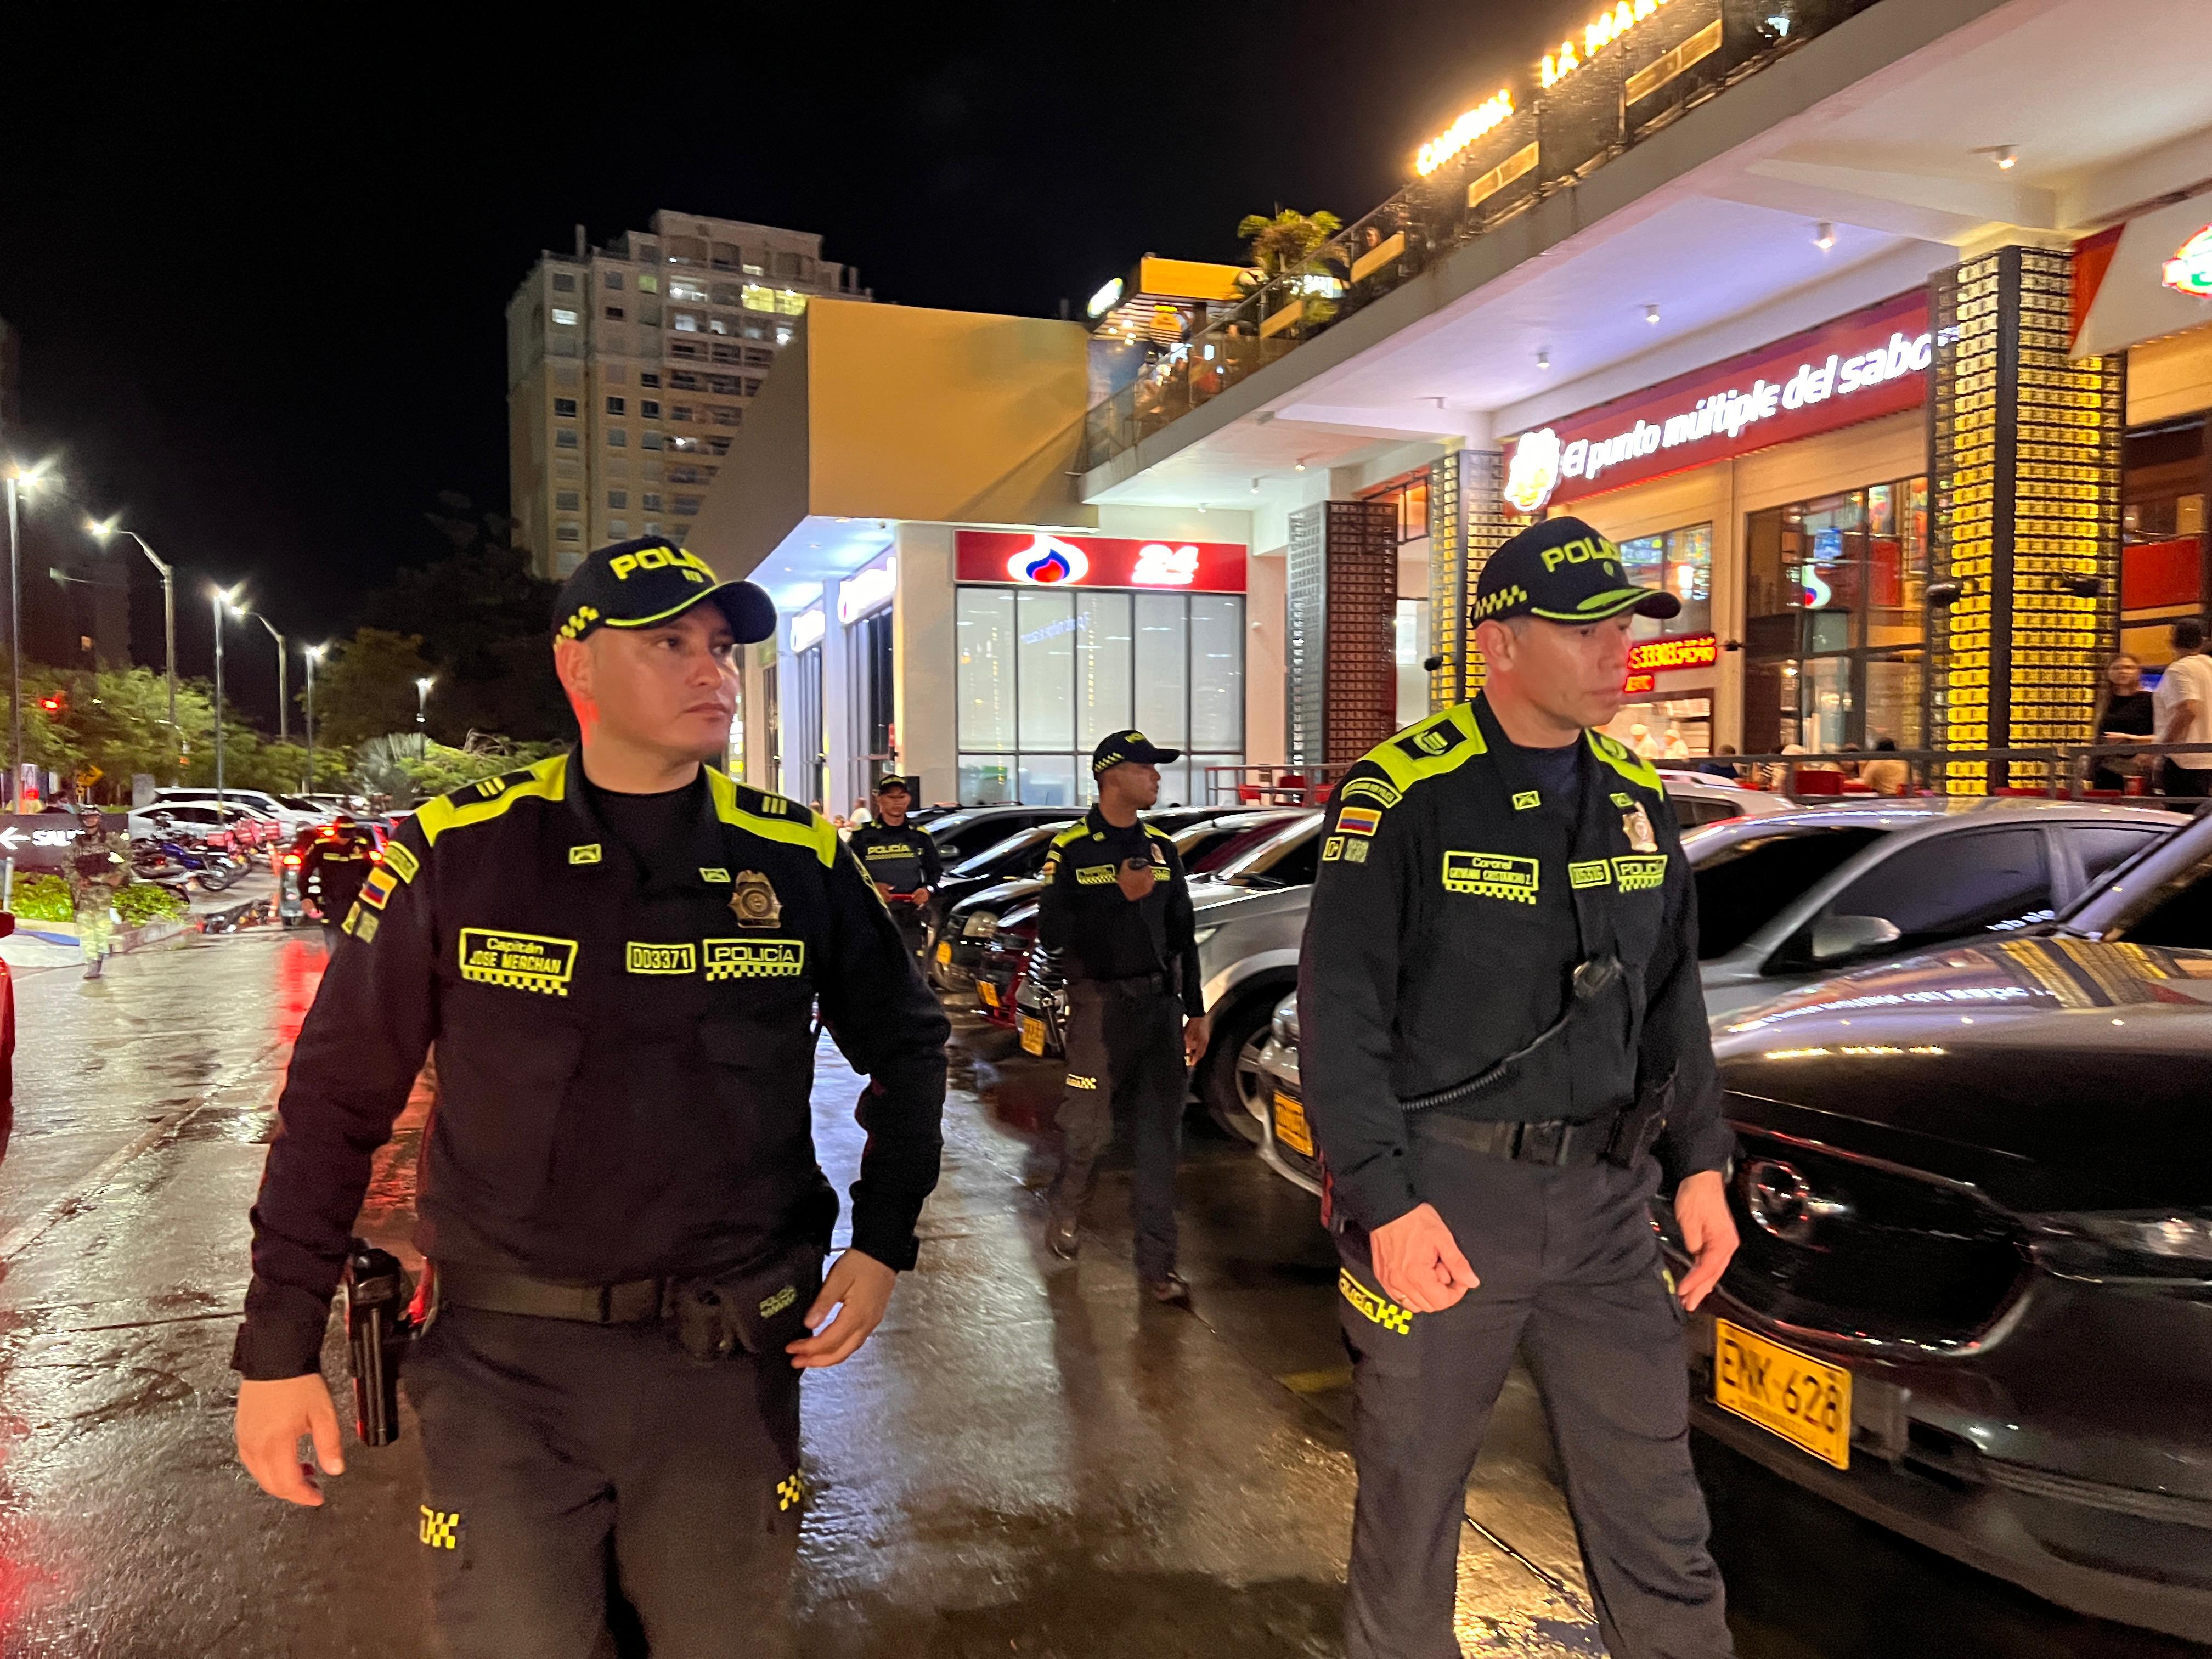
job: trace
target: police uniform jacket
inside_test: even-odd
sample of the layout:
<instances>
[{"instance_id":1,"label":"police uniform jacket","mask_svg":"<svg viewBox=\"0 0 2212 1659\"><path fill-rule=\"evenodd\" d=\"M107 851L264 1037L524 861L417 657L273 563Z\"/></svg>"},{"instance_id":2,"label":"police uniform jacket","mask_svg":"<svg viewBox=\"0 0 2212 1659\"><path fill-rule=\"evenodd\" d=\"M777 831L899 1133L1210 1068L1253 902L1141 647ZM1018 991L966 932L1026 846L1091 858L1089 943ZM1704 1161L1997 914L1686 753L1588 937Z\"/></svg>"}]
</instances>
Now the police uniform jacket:
<instances>
[{"instance_id":1,"label":"police uniform jacket","mask_svg":"<svg viewBox=\"0 0 2212 1659\"><path fill-rule=\"evenodd\" d=\"M302 862L301 888L316 900L318 908L328 921L341 923L373 865L374 843L370 832L355 826L319 834L311 843Z\"/></svg>"},{"instance_id":2,"label":"police uniform jacket","mask_svg":"<svg viewBox=\"0 0 2212 1659\"><path fill-rule=\"evenodd\" d=\"M868 1137L854 1194L854 1246L896 1269L915 1259L915 1221L938 1175L948 1025L880 899L824 818L705 770L693 823L649 867L607 830L573 757L564 755L431 801L404 824L362 890L296 1044L253 1217L253 1273L234 1363L247 1377L286 1377L316 1370L328 1308L372 1166L435 1042L437 1097L420 1150L416 1241L426 1256L587 1285L741 1267L800 1240L827 1245L838 1203L817 1163L811 1133L815 1003L846 1056L871 1078L858 1111Z\"/></svg>"},{"instance_id":3,"label":"police uniform jacket","mask_svg":"<svg viewBox=\"0 0 2212 1659\"><path fill-rule=\"evenodd\" d=\"M1193 910L1186 874L1173 840L1166 832L1141 820L1127 828L1111 825L1095 805L1085 817L1054 836L1042 870L1037 931L1040 945L1060 954L1069 979L1111 981L1164 974L1179 994L1187 1014L1195 1018L1206 1012ZM1121 892L1115 877L1121 860L1149 855L1155 886L1146 897L1132 903Z\"/></svg>"},{"instance_id":4,"label":"police uniform jacket","mask_svg":"<svg viewBox=\"0 0 2212 1659\"><path fill-rule=\"evenodd\" d=\"M872 881L896 893L911 893L921 887L935 888L942 874L941 857L933 839L922 829L908 823L895 828L872 822L854 829L847 842Z\"/></svg>"},{"instance_id":5,"label":"police uniform jacket","mask_svg":"<svg viewBox=\"0 0 2212 1659\"><path fill-rule=\"evenodd\" d=\"M1664 1093L1668 1123L1659 1152L1674 1176L1723 1167L1730 1154L1698 975L1694 887L1661 779L1648 763L1603 733L1589 732L1574 814L1550 811L1481 698L1413 725L1366 756L1334 790L1302 951L1299 991L1301 1078L1335 1203L1371 1231L1419 1203L1408 1146L1406 1102L1467 1082L1534 1040L1566 1012L1577 964L1609 954L1623 971L1559 1036L1474 1097L1429 1109L1484 1120L1588 1121Z\"/></svg>"}]
</instances>

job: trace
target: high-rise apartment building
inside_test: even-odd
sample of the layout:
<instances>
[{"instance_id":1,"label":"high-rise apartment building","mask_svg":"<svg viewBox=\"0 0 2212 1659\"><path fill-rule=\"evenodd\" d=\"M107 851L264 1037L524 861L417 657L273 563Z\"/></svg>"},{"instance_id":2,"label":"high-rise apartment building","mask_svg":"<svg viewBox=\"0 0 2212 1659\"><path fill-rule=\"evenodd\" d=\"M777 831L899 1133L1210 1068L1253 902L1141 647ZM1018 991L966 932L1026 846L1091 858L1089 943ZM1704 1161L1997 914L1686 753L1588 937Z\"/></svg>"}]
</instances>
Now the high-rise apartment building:
<instances>
[{"instance_id":1,"label":"high-rise apartment building","mask_svg":"<svg viewBox=\"0 0 2212 1659\"><path fill-rule=\"evenodd\" d=\"M564 578L591 547L650 532L681 542L750 404L812 295L869 299L849 268L823 259L818 235L660 210L647 231L628 232L604 247L591 247L580 226L573 253L544 252L510 302L507 312L512 509L515 544L529 549L539 574Z\"/></svg>"}]
</instances>

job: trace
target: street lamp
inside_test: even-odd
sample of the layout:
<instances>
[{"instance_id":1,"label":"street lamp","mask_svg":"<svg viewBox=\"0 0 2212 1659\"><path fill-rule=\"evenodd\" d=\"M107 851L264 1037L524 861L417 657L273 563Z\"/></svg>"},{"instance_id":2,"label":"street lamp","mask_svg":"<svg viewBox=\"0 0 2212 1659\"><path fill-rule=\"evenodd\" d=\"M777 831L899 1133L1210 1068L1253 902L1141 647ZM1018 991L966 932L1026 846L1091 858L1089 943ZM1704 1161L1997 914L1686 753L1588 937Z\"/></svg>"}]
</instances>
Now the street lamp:
<instances>
[{"instance_id":1,"label":"street lamp","mask_svg":"<svg viewBox=\"0 0 2212 1659\"><path fill-rule=\"evenodd\" d=\"M11 808L19 808L22 763L21 604L19 500L21 490L35 487L52 465L51 458L27 470L19 462L9 461L5 470L9 550L10 721L9 776L6 796Z\"/></svg>"},{"instance_id":2,"label":"street lamp","mask_svg":"<svg viewBox=\"0 0 2212 1659\"><path fill-rule=\"evenodd\" d=\"M166 672L167 696L167 723L172 732L173 781L181 783L182 742L176 715L177 689L173 568L155 553L137 532L118 528L114 516L103 522L87 519L87 530L104 544L114 534L128 535L159 572L163 588Z\"/></svg>"},{"instance_id":3,"label":"street lamp","mask_svg":"<svg viewBox=\"0 0 2212 1659\"><path fill-rule=\"evenodd\" d=\"M303 653L306 663L306 735L307 762L303 793L312 794L314 790L314 752L315 737L313 694L315 668L325 654L327 645L304 647Z\"/></svg>"},{"instance_id":4,"label":"street lamp","mask_svg":"<svg viewBox=\"0 0 2212 1659\"><path fill-rule=\"evenodd\" d=\"M241 618L246 612L236 601L237 587L227 590L211 585L210 594L215 630L215 701L214 708L215 781L218 820L224 818L224 698L223 682L224 663L224 614L227 610Z\"/></svg>"},{"instance_id":5,"label":"street lamp","mask_svg":"<svg viewBox=\"0 0 2212 1659\"><path fill-rule=\"evenodd\" d=\"M274 627L264 615L255 612L254 617L270 634L276 641L279 685L279 743L289 743L287 663L288 647L285 636Z\"/></svg>"},{"instance_id":6,"label":"street lamp","mask_svg":"<svg viewBox=\"0 0 2212 1659\"><path fill-rule=\"evenodd\" d=\"M418 678L416 682L418 692L418 703L417 723L419 726L426 724L426 712L427 695L434 681L431 677Z\"/></svg>"}]
</instances>

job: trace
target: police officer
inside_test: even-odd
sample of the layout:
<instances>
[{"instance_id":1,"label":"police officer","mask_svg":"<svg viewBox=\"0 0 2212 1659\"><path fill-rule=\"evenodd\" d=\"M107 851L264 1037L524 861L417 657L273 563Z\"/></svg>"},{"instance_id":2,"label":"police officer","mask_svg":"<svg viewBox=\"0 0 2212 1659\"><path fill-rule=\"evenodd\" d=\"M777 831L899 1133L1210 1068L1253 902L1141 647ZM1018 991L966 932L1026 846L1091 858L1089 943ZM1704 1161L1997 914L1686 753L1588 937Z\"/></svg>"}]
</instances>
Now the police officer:
<instances>
[{"instance_id":1,"label":"police officer","mask_svg":"<svg viewBox=\"0 0 2212 1659\"><path fill-rule=\"evenodd\" d=\"M416 1302L431 1322L408 1354L404 1381L422 1428L428 1485L417 1531L440 1627L456 1659L585 1659L604 1650L610 1567L659 1659L773 1650L799 1513L799 1375L853 1354L881 1320L938 1172L948 1026L868 878L819 816L702 766L726 744L738 688L735 647L772 634L773 605L749 583L720 583L696 556L654 538L595 551L562 589L555 663L582 732L579 749L434 799L407 820L363 886L296 1044L253 1218L253 1275L235 1352L240 1456L265 1490L303 1505L323 1498L296 1446L307 1435L324 1474L343 1468L331 1398L318 1370L328 1305L372 1166L434 1041L440 1098L422 1145L417 1237L432 1275ZM810 1110L815 1009L867 1084L858 1106L867 1139L853 1195L853 1243L821 1277L838 1201L815 1161Z\"/></svg>"},{"instance_id":2,"label":"police officer","mask_svg":"<svg viewBox=\"0 0 2212 1659\"><path fill-rule=\"evenodd\" d=\"M303 859L300 873L301 893L324 924L327 943L335 950L342 927L374 865L374 845L372 833L343 811L313 837Z\"/></svg>"},{"instance_id":3,"label":"police officer","mask_svg":"<svg viewBox=\"0 0 2212 1659\"><path fill-rule=\"evenodd\" d=\"M1484 565L1470 618L1487 672L1481 696L1411 726L1369 754L1335 788L1302 953L1299 1000L1305 1101L1327 1172L1325 1212L1341 1254L1340 1318L1355 1358L1354 1454L1359 1476L1346 1621L1350 1659L1431 1659L1459 1654L1452 1633L1455 1560L1465 1485L1516 1347L1526 1354L1553 1427L1605 1645L1619 1659L1708 1659L1732 1652L1703 1501L1688 1455L1683 1318L1716 1284L1736 1244L1722 1174L1731 1154L1698 982L1693 884L1660 779L1649 763L1597 730L1620 709L1632 617L1674 616L1679 600L1631 584L1616 547L1577 519L1542 521L1508 540ZM1646 1212L1663 1167L1691 1267L1678 1286L1669 1279Z\"/></svg>"},{"instance_id":4,"label":"police officer","mask_svg":"<svg viewBox=\"0 0 2212 1659\"><path fill-rule=\"evenodd\" d=\"M884 898L909 947L919 955L927 943L928 902L942 872L941 857L933 839L924 830L906 822L915 794L906 778L888 775L875 786L872 820L853 830L847 842Z\"/></svg>"},{"instance_id":5,"label":"police officer","mask_svg":"<svg viewBox=\"0 0 2212 1659\"><path fill-rule=\"evenodd\" d=\"M70 847L69 878L86 980L100 979L106 955L110 951L115 899L131 875L128 837L107 831L101 811L96 804L88 800L78 806L79 833Z\"/></svg>"},{"instance_id":6,"label":"police officer","mask_svg":"<svg viewBox=\"0 0 2212 1659\"><path fill-rule=\"evenodd\" d=\"M1059 956L1068 981L1069 1012L1064 1043L1067 1073L1058 1119L1064 1155L1048 1199L1048 1242L1055 1254L1070 1260L1076 1255L1082 1210L1094 1182L1097 1160L1110 1141L1116 1108L1132 1120L1135 1156L1133 1200L1135 1266L1147 1293L1161 1304L1186 1304L1189 1289L1176 1270L1175 1184L1189 1066L1205 1053L1208 1030L1187 878L1171 838L1138 816L1158 802L1159 765L1179 758L1133 730L1113 733L1096 746L1091 765L1099 798L1086 816L1054 837L1043 866L1038 943Z\"/></svg>"}]
</instances>

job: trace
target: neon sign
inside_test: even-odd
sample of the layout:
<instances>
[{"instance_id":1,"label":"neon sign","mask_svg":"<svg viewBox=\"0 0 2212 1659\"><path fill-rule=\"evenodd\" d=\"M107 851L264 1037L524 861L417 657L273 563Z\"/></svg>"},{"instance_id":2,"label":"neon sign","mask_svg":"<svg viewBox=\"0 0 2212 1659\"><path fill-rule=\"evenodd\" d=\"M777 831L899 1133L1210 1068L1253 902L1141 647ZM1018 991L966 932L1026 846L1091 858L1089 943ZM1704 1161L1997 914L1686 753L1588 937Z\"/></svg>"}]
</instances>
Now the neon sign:
<instances>
[{"instance_id":1,"label":"neon sign","mask_svg":"<svg viewBox=\"0 0 2212 1659\"><path fill-rule=\"evenodd\" d=\"M2175 256L2162 265L2162 285L2180 293L2198 298L2212 298L2212 225L2208 225L2191 236L2176 252Z\"/></svg>"},{"instance_id":2,"label":"neon sign","mask_svg":"<svg viewBox=\"0 0 2212 1659\"><path fill-rule=\"evenodd\" d=\"M896 559L887 557L854 574L840 583L838 592L838 612L841 623L848 624L892 599L896 586Z\"/></svg>"},{"instance_id":3,"label":"neon sign","mask_svg":"<svg viewBox=\"0 0 2212 1659\"><path fill-rule=\"evenodd\" d=\"M790 623L790 649L794 653L802 653L821 642L826 629L826 618L822 606L818 603L793 617Z\"/></svg>"},{"instance_id":4,"label":"neon sign","mask_svg":"<svg viewBox=\"0 0 2212 1659\"><path fill-rule=\"evenodd\" d=\"M1055 538L1040 535L1026 547L1018 549L1008 557L1006 567L1008 575L1016 580L1040 584L1080 583L1089 573L1089 558L1079 547Z\"/></svg>"},{"instance_id":5,"label":"neon sign","mask_svg":"<svg viewBox=\"0 0 2212 1659\"><path fill-rule=\"evenodd\" d=\"M1467 147L1512 117L1514 111L1510 91L1502 89L1484 102L1463 113L1448 128L1419 148L1414 165L1419 174L1426 176L1464 150Z\"/></svg>"},{"instance_id":6,"label":"neon sign","mask_svg":"<svg viewBox=\"0 0 2212 1659\"><path fill-rule=\"evenodd\" d=\"M1631 647L1628 666L1632 673L1646 674L1714 665L1718 660L1718 641L1717 635L1708 633L1696 635L1668 637L1639 642Z\"/></svg>"},{"instance_id":7,"label":"neon sign","mask_svg":"<svg viewBox=\"0 0 2212 1659\"><path fill-rule=\"evenodd\" d=\"M1200 561L1199 548L1188 544L1172 548L1164 544L1152 543L1141 547L1131 573L1132 583L1146 586L1189 586L1196 580Z\"/></svg>"},{"instance_id":8,"label":"neon sign","mask_svg":"<svg viewBox=\"0 0 2212 1659\"><path fill-rule=\"evenodd\" d=\"M1601 50L1657 12L1667 0L1621 0L1609 11L1601 10L1583 32L1582 51L1578 56L1572 39L1563 41L1557 54L1547 54L1541 62L1540 76L1542 86L1547 88L1573 72Z\"/></svg>"},{"instance_id":9,"label":"neon sign","mask_svg":"<svg viewBox=\"0 0 2212 1659\"><path fill-rule=\"evenodd\" d=\"M1544 507L1559 482L1561 447L1556 433L1548 428L1524 435L1515 447L1503 493L1506 501L1522 513L1533 513Z\"/></svg>"}]
</instances>

